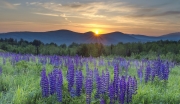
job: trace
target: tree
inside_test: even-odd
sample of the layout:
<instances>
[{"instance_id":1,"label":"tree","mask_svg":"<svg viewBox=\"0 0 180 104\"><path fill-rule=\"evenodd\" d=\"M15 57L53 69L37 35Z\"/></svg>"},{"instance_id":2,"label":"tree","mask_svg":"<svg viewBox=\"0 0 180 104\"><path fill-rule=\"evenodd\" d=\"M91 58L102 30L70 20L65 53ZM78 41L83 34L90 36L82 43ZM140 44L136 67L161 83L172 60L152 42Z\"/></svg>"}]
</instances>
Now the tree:
<instances>
[{"instance_id":1,"label":"tree","mask_svg":"<svg viewBox=\"0 0 180 104\"><path fill-rule=\"evenodd\" d=\"M110 47L111 51L111 54L114 52L112 51L114 46L112 43Z\"/></svg>"},{"instance_id":2,"label":"tree","mask_svg":"<svg viewBox=\"0 0 180 104\"><path fill-rule=\"evenodd\" d=\"M42 42L38 40L34 40L32 44L35 46L36 46L36 53L38 56L39 52L39 46L40 46Z\"/></svg>"},{"instance_id":3,"label":"tree","mask_svg":"<svg viewBox=\"0 0 180 104\"><path fill-rule=\"evenodd\" d=\"M60 47L66 49L67 48L66 44L61 44Z\"/></svg>"}]
</instances>

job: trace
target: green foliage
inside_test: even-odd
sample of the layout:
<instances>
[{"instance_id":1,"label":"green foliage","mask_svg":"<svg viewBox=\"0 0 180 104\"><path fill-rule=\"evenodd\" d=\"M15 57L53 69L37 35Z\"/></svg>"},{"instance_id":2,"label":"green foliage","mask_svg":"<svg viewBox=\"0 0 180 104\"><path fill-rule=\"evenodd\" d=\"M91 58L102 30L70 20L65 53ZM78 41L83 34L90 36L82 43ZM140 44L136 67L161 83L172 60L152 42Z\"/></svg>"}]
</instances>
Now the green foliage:
<instances>
[{"instance_id":1,"label":"green foliage","mask_svg":"<svg viewBox=\"0 0 180 104\"><path fill-rule=\"evenodd\" d=\"M9 39L0 39L0 51L5 51L17 53L28 54L34 54L51 55L55 55L53 54L60 55L68 55L73 56L77 54L81 56L87 57L91 56L95 57L99 57L103 55L106 56L110 56L114 55L119 56L128 57L136 55L135 58L138 59L146 58L151 59L158 55L165 55L162 57L175 61L180 62L180 55L179 57L180 51L180 41L160 41L154 42L140 43L123 43L121 42L117 44L113 44L109 46L108 45L104 45L100 43L81 44L75 43L74 42L68 46L65 44L58 45L54 43L46 44L45 44L38 40L34 40L33 42L29 42L22 39L18 41L11 38Z\"/></svg>"},{"instance_id":2,"label":"green foliage","mask_svg":"<svg viewBox=\"0 0 180 104\"><path fill-rule=\"evenodd\" d=\"M67 46L63 44L59 46L53 43L48 44L44 44L38 41L37 40L37 44L21 40L18 43L17 40L9 39L8 41L7 39L0 42L0 51L6 51L25 54L37 54L37 53L45 55L75 55L77 54L86 57L92 56L95 57L99 57L103 55L111 59L115 56L122 56L127 58L138 59L154 59L157 57L158 53L162 59L167 60L171 60L180 63L180 42L168 41L164 41L141 43L119 43L115 45L105 46L101 44L96 43L86 44L82 44L72 43L71 45ZM3 72L0 76L0 104L7 104L9 103L20 104L24 103L29 104L48 104L52 103L55 104L59 104L56 99L56 94L48 98L42 98L41 94L40 83L40 73L43 67L42 64L31 62L21 61L16 63L15 66L12 66L8 58L5 65L2 65ZM133 104L150 104L154 103L159 104L178 104L180 101L180 73L179 66L178 66L171 70L170 75L168 82L160 81L156 78L154 82L148 82L147 84L138 82L138 87L137 94L133 98ZM63 100L62 104L85 104L86 97L85 94L79 97L71 98L67 90L67 82L65 79L63 90ZM100 72L108 67L110 71L111 79L113 78L113 67L103 66L97 68ZM133 76L137 76L136 68L130 67L128 74ZM52 72L53 66L48 64L46 66L47 73ZM66 75L67 67L62 67L63 75ZM99 104L99 101L95 99L92 99L93 104ZM94 68L93 63L89 65L92 70ZM125 69L122 69L121 75L125 74ZM85 65L82 68L84 75L85 73ZM0 63L2 64L2 58L0 58ZM109 101L107 98L106 100L107 104ZM96 93L94 91L92 95ZM99 61L99 58L96 59Z\"/></svg>"},{"instance_id":3,"label":"green foliage","mask_svg":"<svg viewBox=\"0 0 180 104\"><path fill-rule=\"evenodd\" d=\"M177 72L179 76L180 75L180 72L178 67L177 67L173 69L170 74L170 80L169 78L168 82L160 81L159 82L157 78L156 81L152 83L153 82L149 82L146 84L140 84L138 87L137 95L133 96L133 103L135 104L139 103L144 104L174 104L178 104L180 101L180 99L177 97L180 97L180 85L179 80L177 74Z\"/></svg>"},{"instance_id":4,"label":"green foliage","mask_svg":"<svg viewBox=\"0 0 180 104\"><path fill-rule=\"evenodd\" d=\"M9 90L8 80L10 80L6 78L8 77L4 76L4 74L2 75L0 75L0 92L5 92Z\"/></svg>"},{"instance_id":5,"label":"green foliage","mask_svg":"<svg viewBox=\"0 0 180 104\"><path fill-rule=\"evenodd\" d=\"M8 60L7 61L6 65L1 65L3 69L3 73L0 77L0 104L7 104L11 103L16 104L24 104L22 103L31 104L60 104L62 103L57 102L56 95L53 95L47 98L42 98L41 90L40 85L40 73L43 67L42 65L34 62L31 62L21 61L15 64L15 67L12 66ZM178 66L173 69L171 69L169 78L168 82L163 81L159 81L156 77L154 82L148 82L146 85L144 82L140 83L138 78L138 87L137 94L133 96L133 102L132 104L166 104L178 104L180 101L180 73L179 66ZM85 104L86 102L86 98L85 91L83 88L83 94L79 97L71 98L69 93L67 90L67 85L68 85L66 80L64 80L63 89L63 100L62 104ZM113 67L105 66L100 66L102 67L97 66L99 71L100 72L108 67L110 74L111 79L113 79ZM129 75L133 76L137 76L137 73L135 67L130 67L128 73ZM46 66L47 73L51 72L53 70L53 66L48 64ZM99 100L92 98L92 104L99 104ZM63 73L63 75L66 75L67 68L66 67L62 67ZM94 68L94 64L89 62L89 66L92 70ZM85 74L85 64L82 68L83 72L84 76ZM103 96L107 103L109 103L109 99L106 99L107 96ZM122 69L122 71L121 75L125 75L125 69ZM96 91L95 89L92 94L92 96L94 96ZM2 63L2 58L0 58L0 62ZM96 60L98 61L101 59L97 58ZM110 57L105 57L108 58L112 58ZM65 76L64 79L66 79Z\"/></svg>"}]
</instances>

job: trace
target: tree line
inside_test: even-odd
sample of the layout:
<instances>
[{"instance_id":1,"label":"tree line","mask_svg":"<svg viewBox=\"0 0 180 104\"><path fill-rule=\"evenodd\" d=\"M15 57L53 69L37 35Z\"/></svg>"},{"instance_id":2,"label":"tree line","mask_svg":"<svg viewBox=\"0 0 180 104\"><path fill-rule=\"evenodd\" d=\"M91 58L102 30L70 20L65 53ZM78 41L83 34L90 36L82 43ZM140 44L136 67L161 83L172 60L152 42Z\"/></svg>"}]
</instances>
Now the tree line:
<instances>
[{"instance_id":1,"label":"tree line","mask_svg":"<svg viewBox=\"0 0 180 104\"><path fill-rule=\"evenodd\" d=\"M100 43L95 43L83 44L73 43L69 45L64 44L58 45L55 43L44 43L39 40L35 40L31 42L21 39L18 42L16 39L10 38L8 39L0 39L0 47L1 51L4 51L17 53L24 54L31 54L40 55L38 54L47 55L55 55L53 54L60 55L69 55L71 56L78 55L86 57L91 56L95 57L104 56L115 56L130 57L141 58L142 56L155 55L163 55L165 56L170 55L174 57L175 57L180 54L180 41L167 41L169 40L161 41L163 40L158 41L142 43L141 42L135 43L125 43L119 42L118 44L104 45Z\"/></svg>"}]
</instances>

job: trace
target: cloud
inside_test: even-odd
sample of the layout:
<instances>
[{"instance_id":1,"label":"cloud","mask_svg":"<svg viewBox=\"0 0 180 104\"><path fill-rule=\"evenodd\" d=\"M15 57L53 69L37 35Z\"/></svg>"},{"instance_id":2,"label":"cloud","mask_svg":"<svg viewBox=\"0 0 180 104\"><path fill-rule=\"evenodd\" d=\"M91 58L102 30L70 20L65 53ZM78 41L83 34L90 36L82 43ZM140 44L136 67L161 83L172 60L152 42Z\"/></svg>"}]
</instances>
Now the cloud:
<instances>
[{"instance_id":1,"label":"cloud","mask_svg":"<svg viewBox=\"0 0 180 104\"><path fill-rule=\"evenodd\" d=\"M59 16L63 17L66 21L71 22L73 21L71 21L67 18L66 13L65 15L64 13Z\"/></svg>"},{"instance_id":2,"label":"cloud","mask_svg":"<svg viewBox=\"0 0 180 104\"><path fill-rule=\"evenodd\" d=\"M12 5L17 6L21 5L21 3L20 3L16 3Z\"/></svg>"},{"instance_id":3,"label":"cloud","mask_svg":"<svg viewBox=\"0 0 180 104\"><path fill-rule=\"evenodd\" d=\"M40 4L42 3L36 2L35 2L28 3L31 5Z\"/></svg>"},{"instance_id":4,"label":"cloud","mask_svg":"<svg viewBox=\"0 0 180 104\"><path fill-rule=\"evenodd\" d=\"M59 16L63 17L66 21L71 22L73 22L69 20L65 14L59 14L61 15L49 13L45 13L33 12L33 14L41 15L48 16L59 17Z\"/></svg>"},{"instance_id":5,"label":"cloud","mask_svg":"<svg viewBox=\"0 0 180 104\"><path fill-rule=\"evenodd\" d=\"M179 26L179 23L175 24L172 24L178 19L172 19L178 17L180 13L176 4L178 0L171 1L167 0L160 0L156 2L155 1L155 0L150 1L138 0L140 1L129 0L123 1L125 0L110 0L112 1L97 0L85 1L81 0L78 2L74 2L74 0L66 1L54 1L56 0L50 1L42 1L42 0L38 2L26 2L27 8L28 9L29 9L31 14L41 15L45 16L58 17L56 22L54 23L60 23L61 25L62 21L65 25L72 25L78 26L78 24L83 27L92 28L92 27L105 28L115 28L119 29L124 28L141 28L152 27L158 29L162 29L162 27L169 27L167 26L175 27ZM43 22L47 22L52 20L54 19L47 17L49 18L44 18ZM23 5L18 3L17 4L13 4L11 5L15 8L19 5ZM170 5L167 4L170 3ZM36 18L35 15L34 18Z\"/></svg>"},{"instance_id":6,"label":"cloud","mask_svg":"<svg viewBox=\"0 0 180 104\"><path fill-rule=\"evenodd\" d=\"M63 17L66 17L66 15L64 13L59 16Z\"/></svg>"},{"instance_id":7,"label":"cloud","mask_svg":"<svg viewBox=\"0 0 180 104\"><path fill-rule=\"evenodd\" d=\"M166 12L161 12L157 13L159 12L149 13L142 12L139 14L130 15L127 17L140 17L138 18L147 17L153 17L166 16L171 16L180 15L180 11L164 11Z\"/></svg>"},{"instance_id":8,"label":"cloud","mask_svg":"<svg viewBox=\"0 0 180 104\"><path fill-rule=\"evenodd\" d=\"M104 11L111 12L115 11L113 12L128 12L130 11L129 8L121 8L121 10L118 6L122 5L122 3L110 3L111 4L107 5L109 3L102 2L96 2L84 3L74 2L76 3L61 4L53 3L53 4L49 2L43 3L35 2L37 3L28 3L33 5L35 6L44 8L48 10L54 11L55 12L64 13L68 16L70 16L82 18L82 17L85 18L101 18L106 17L106 16L102 14L98 14L99 11L103 10ZM109 9L110 8L112 9Z\"/></svg>"},{"instance_id":9,"label":"cloud","mask_svg":"<svg viewBox=\"0 0 180 104\"><path fill-rule=\"evenodd\" d=\"M67 6L71 7L72 8L80 8L84 6L83 4L82 6L82 4L78 2L74 2L74 3L66 5Z\"/></svg>"},{"instance_id":10,"label":"cloud","mask_svg":"<svg viewBox=\"0 0 180 104\"><path fill-rule=\"evenodd\" d=\"M54 14L44 13L40 13L36 12L32 14L34 14L42 15L49 16L58 17L60 15Z\"/></svg>"},{"instance_id":11,"label":"cloud","mask_svg":"<svg viewBox=\"0 0 180 104\"><path fill-rule=\"evenodd\" d=\"M16 9L16 6L6 1L0 1L0 7L8 9Z\"/></svg>"},{"instance_id":12,"label":"cloud","mask_svg":"<svg viewBox=\"0 0 180 104\"><path fill-rule=\"evenodd\" d=\"M70 21L82 23L82 22L89 21L98 23L103 20L102 24L105 23L115 24L118 23L117 25L121 24L126 26L133 25L143 26L147 25L147 24L151 26L154 25L160 25L160 24L165 22L168 24L174 21L175 20L170 20L162 19L162 21L158 22L160 16L172 16L177 15L180 13L179 12L172 9L173 10L165 8L165 10L163 6L167 6L167 0L164 1L166 2L161 2L153 3L149 2L147 2L152 4L139 5L142 3L137 2L133 3L132 4L132 0L129 0L125 1L122 0L118 1L114 1L102 2L104 1L98 2L74 2L62 3L43 2L36 2L28 3L39 8L43 8L46 10L52 11L56 13L57 13L67 21L71 22ZM156 6L158 5L162 5L160 7ZM174 2L170 3L174 5ZM143 3L141 4L145 3L146 2L142 2ZM83 21L79 20L82 19Z\"/></svg>"},{"instance_id":13,"label":"cloud","mask_svg":"<svg viewBox=\"0 0 180 104\"><path fill-rule=\"evenodd\" d=\"M159 14L155 14L151 16L169 16L180 15L180 11L167 11Z\"/></svg>"}]
</instances>

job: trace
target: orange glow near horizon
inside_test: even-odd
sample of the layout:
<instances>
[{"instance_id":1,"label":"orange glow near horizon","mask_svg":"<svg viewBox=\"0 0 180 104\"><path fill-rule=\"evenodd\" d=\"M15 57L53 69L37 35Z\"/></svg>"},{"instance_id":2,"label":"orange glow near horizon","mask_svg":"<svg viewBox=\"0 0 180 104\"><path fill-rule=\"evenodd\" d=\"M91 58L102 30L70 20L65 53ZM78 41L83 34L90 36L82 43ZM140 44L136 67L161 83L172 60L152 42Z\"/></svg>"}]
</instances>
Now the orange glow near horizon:
<instances>
[{"instance_id":1,"label":"orange glow near horizon","mask_svg":"<svg viewBox=\"0 0 180 104\"><path fill-rule=\"evenodd\" d=\"M99 31L97 30L95 32L97 36L99 33Z\"/></svg>"},{"instance_id":2,"label":"orange glow near horizon","mask_svg":"<svg viewBox=\"0 0 180 104\"><path fill-rule=\"evenodd\" d=\"M93 35L98 36L103 33L102 32L100 29L93 29L95 30L91 30L96 34Z\"/></svg>"}]
</instances>

